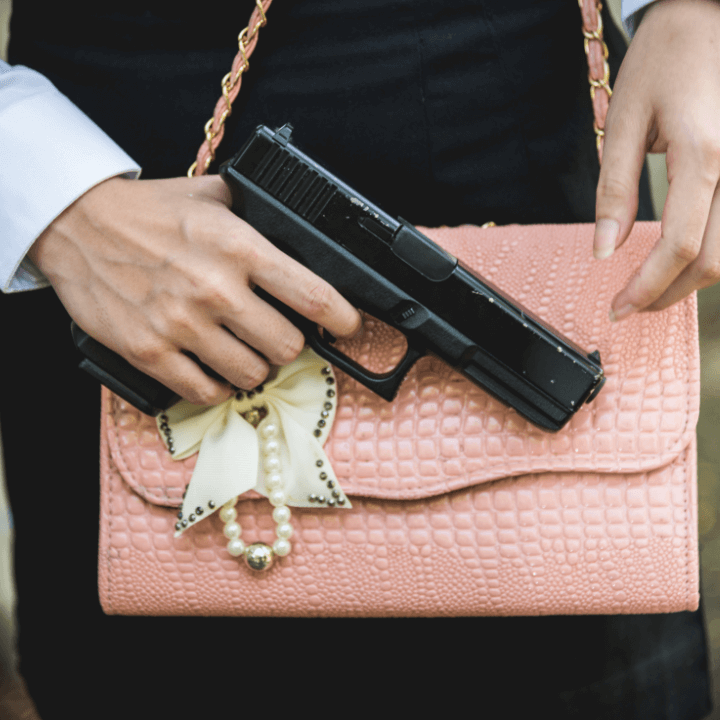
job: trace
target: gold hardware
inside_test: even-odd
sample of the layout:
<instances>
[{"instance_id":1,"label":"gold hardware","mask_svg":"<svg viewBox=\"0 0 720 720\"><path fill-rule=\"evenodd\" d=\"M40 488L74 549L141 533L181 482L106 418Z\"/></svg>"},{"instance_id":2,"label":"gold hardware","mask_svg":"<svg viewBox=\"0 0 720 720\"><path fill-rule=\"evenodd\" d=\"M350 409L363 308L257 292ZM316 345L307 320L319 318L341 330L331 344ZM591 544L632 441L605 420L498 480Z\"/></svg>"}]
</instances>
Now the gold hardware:
<instances>
[{"instance_id":1,"label":"gold hardware","mask_svg":"<svg viewBox=\"0 0 720 720\"><path fill-rule=\"evenodd\" d=\"M602 7L599 2L597 6L598 10L597 16L598 20L598 26L595 31L589 32L583 29L583 34L586 39L586 43L585 46L587 51L587 41L594 39L603 42L602 38L603 32L603 24L602 19L600 13ZM579 4L582 10L582 0L579 0Z\"/></svg>"},{"instance_id":2,"label":"gold hardware","mask_svg":"<svg viewBox=\"0 0 720 720\"><path fill-rule=\"evenodd\" d=\"M225 99L226 108L218 119L215 127L215 116L211 117L204 127L205 137L208 147L209 155L205 162L205 171L215 158L215 150L212 145L213 141L221 131L227 118L232 113L232 102L229 96L243 73L250 67L246 53L247 46L258 32L260 27L264 27L268 23L261 0L255 0L256 6L259 11L261 19L257 21L251 31L249 26L244 28L238 36L238 47L243 60L234 76L232 71L226 74L221 81L222 94ZM197 160L188 168L187 177L193 177L197 168Z\"/></svg>"},{"instance_id":3,"label":"gold hardware","mask_svg":"<svg viewBox=\"0 0 720 720\"><path fill-rule=\"evenodd\" d=\"M496 227L496 223L489 221L482 225L481 228L484 229L494 227Z\"/></svg>"},{"instance_id":4,"label":"gold hardware","mask_svg":"<svg viewBox=\"0 0 720 720\"><path fill-rule=\"evenodd\" d=\"M612 96L612 90L610 86L610 70L608 62L609 51L606 43L603 38L602 3L598 1L596 5L597 28L593 31L589 31L583 28L584 44L584 48L588 63L588 80L590 87L590 93L591 99L594 104L596 89L600 88L605 91L609 101ZM590 41L600 42L602 46L603 60L603 79L597 79L592 77L592 71L590 67ZM600 154L604 136L604 128L598 126L597 121L594 120L593 126L596 137L596 146ZM583 0L577 0L582 13L583 7Z\"/></svg>"},{"instance_id":5,"label":"gold hardware","mask_svg":"<svg viewBox=\"0 0 720 720\"><path fill-rule=\"evenodd\" d=\"M257 542L249 546L244 556L245 561L250 568L260 571L268 569L272 564L274 557L274 552L272 548L264 543Z\"/></svg>"},{"instance_id":6,"label":"gold hardware","mask_svg":"<svg viewBox=\"0 0 720 720\"><path fill-rule=\"evenodd\" d=\"M242 416L245 420L255 428L256 428L263 419L267 416L268 412L266 406L262 406L258 407L253 407L249 410L243 413Z\"/></svg>"}]
</instances>

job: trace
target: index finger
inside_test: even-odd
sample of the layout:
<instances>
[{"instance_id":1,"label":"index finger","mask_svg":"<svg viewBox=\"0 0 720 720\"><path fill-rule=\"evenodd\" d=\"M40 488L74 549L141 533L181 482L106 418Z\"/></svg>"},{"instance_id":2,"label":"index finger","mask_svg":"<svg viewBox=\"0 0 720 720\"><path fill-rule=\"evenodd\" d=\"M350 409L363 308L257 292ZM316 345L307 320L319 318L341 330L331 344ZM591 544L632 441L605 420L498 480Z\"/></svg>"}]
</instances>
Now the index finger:
<instances>
[{"instance_id":1,"label":"index finger","mask_svg":"<svg viewBox=\"0 0 720 720\"><path fill-rule=\"evenodd\" d=\"M645 309L661 296L686 267L698 257L720 171L707 153L702 153L695 147L685 146L677 149L677 161L672 159L673 150L668 147L669 187L661 224L661 237L637 273L613 301L610 316L610 320L620 320L637 311ZM677 169L671 166L677 162Z\"/></svg>"},{"instance_id":2,"label":"index finger","mask_svg":"<svg viewBox=\"0 0 720 720\"><path fill-rule=\"evenodd\" d=\"M362 322L359 312L328 282L282 251L252 228L258 237L258 247L262 247L262 252L256 256L253 267L249 269L249 277L251 281L294 310L327 330L336 337L347 338L353 337L360 329Z\"/></svg>"}]
</instances>

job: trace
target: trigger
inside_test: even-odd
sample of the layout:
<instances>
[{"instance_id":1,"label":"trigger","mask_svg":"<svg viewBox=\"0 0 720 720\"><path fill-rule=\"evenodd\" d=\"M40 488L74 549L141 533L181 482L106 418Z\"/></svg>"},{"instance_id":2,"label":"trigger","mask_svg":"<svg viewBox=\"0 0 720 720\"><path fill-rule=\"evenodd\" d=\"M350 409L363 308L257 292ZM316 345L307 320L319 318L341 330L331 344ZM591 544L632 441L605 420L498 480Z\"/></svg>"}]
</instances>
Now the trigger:
<instances>
[{"instance_id":1,"label":"trigger","mask_svg":"<svg viewBox=\"0 0 720 720\"><path fill-rule=\"evenodd\" d=\"M337 338L331 334L328 330L318 325L315 328L315 332L318 339L321 341L325 340L333 345L336 342Z\"/></svg>"}]
</instances>

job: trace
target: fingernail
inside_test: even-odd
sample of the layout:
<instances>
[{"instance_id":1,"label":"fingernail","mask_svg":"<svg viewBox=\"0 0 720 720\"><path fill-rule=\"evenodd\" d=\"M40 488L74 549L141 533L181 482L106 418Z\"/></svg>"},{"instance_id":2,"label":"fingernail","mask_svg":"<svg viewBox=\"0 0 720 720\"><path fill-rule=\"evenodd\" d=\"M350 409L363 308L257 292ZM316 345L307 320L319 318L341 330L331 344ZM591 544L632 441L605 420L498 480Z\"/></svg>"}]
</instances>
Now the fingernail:
<instances>
[{"instance_id":1,"label":"fingernail","mask_svg":"<svg viewBox=\"0 0 720 720\"><path fill-rule=\"evenodd\" d=\"M596 226L594 240L594 257L597 259L605 259L613 254L619 232L619 223L615 220L604 218L597 221Z\"/></svg>"},{"instance_id":2,"label":"fingernail","mask_svg":"<svg viewBox=\"0 0 720 720\"><path fill-rule=\"evenodd\" d=\"M621 320L625 318L637 310L635 306L631 304L626 304L621 308L617 311L610 310L609 314L609 318L611 322L616 322Z\"/></svg>"}]
</instances>

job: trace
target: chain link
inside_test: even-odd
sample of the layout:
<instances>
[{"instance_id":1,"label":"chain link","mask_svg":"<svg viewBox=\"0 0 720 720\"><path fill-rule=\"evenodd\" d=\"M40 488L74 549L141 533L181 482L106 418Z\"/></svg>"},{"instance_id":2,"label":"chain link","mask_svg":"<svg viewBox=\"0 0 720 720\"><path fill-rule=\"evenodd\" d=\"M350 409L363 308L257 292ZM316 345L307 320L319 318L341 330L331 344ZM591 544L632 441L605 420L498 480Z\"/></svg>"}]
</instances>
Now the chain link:
<instances>
[{"instance_id":1,"label":"chain link","mask_svg":"<svg viewBox=\"0 0 720 720\"><path fill-rule=\"evenodd\" d=\"M205 138L209 151L209 155L205 162L205 171L215 158L215 149L212 144L214 139L220 132L232 111L232 102L230 95L243 73L249 69L249 63L246 51L248 45L258 32L260 27L264 27L268 22L260 0L255 0L256 6L260 13L260 19L253 27L251 31L249 26L244 28L238 36L238 47L243 59L234 76L232 70L224 76L221 82L222 91L227 107L216 121L215 116L211 117L204 126ZM187 174L188 177L193 177L198 164L196 160L190 167Z\"/></svg>"}]
</instances>

